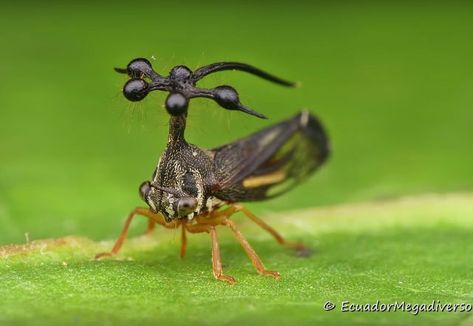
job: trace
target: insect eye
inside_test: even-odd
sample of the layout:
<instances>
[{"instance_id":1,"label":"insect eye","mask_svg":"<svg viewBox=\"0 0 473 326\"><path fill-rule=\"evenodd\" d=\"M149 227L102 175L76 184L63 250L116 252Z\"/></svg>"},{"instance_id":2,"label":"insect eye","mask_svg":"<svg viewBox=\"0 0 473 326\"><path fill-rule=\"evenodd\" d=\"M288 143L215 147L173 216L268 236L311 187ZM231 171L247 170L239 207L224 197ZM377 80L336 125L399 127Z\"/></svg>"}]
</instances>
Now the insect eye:
<instances>
[{"instance_id":1,"label":"insect eye","mask_svg":"<svg viewBox=\"0 0 473 326\"><path fill-rule=\"evenodd\" d=\"M228 86L219 86L214 89L215 91L215 101L221 106L227 109L234 110L239 109L239 99L237 91L232 87Z\"/></svg>"},{"instance_id":2,"label":"insect eye","mask_svg":"<svg viewBox=\"0 0 473 326\"><path fill-rule=\"evenodd\" d=\"M195 198L191 197L183 197L178 200L177 207L177 211L179 216L185 216L191 213L196 209L197 205L197 201Z\"/></svg>"},{"instance_id":3,"label":"insect eye","mask_svg":"<svg viewBox=\"0 0 473 326\"><path fill-rule=\"evenodd\" d=\"M170 114L174 116L178 116L186 112L186 111L188 107L188 99L183 95L179 93L172 93L167 97L165 106L169 114Z\"/></svg>"},{"instance_id":4,"label":"insect eye","mask_svg":"<svg viewBox=\"0 0 473 326\"><path fill-rule=\"evenodd\" d=\"M148 92L148 83L145 81L141 79L131 79L124 85L123 92L124 96L130 101L136 102L141 100L147 96Z\"/></svg>"},{"instance_id":5,"label":"insect eye","mask_svg":"<svg viewBox=\"0 0 473 326\"><path fill-rule=\"evenodd\" d=\"M132 77L135 78L141 77L141 75L148 72L152 70L152 66L150 62L147 59L143 58L138 58L133 60L128 64L127 69L128 74Z\"/></svg>"},{"instance_id":6,"label":"insect eye","mask_svg":"<svg viewBox=\"0 0 473 326\"><path fill-rule=\"evenodd\" d=\"M148 195L151 190L151 186L149 181L146 181L142 183L139 188L140 198L141 196L142 200L146 201L146 199Z\"/></svg>"}]
</instances>

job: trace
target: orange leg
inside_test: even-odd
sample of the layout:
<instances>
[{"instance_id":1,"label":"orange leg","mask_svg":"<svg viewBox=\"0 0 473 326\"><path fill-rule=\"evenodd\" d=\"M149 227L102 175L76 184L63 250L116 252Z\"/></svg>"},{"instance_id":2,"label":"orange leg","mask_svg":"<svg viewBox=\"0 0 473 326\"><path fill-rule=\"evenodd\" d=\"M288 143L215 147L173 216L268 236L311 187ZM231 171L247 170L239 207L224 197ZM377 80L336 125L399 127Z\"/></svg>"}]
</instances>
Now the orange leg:
<instances>
[{"instance_id":1,"label":"orange leg","mask_svg":"<svg viewBox=\"0 0 473 326\"><path fill-rule=\"evenodd\" d=\"M156 222L154 220L150 219L149 219L147 227L145 233L145 235L151 235L155 229L156 225Z\"/></svg>"},{"instance_id":2,"label":"orange leg","mask_svg":"<svg viewBox=\"0 0 473 326\"><path fill-rule=\"evenodd\" d=\"M111 256L117 254L121 248L125 240L128 233L128 230L132 221L134 217L140 215L144 216L148 218L155 223L158 223L168 228L173 228L175 227L165 221L162 215L153 213L150 209L146 208L142 208L138 207L133 210L129 215L122 230L111 251L107 252L100 253L95 256L95 259L99 259L106 256Z\"/></svg>"},{"instance_id":3,"label":"orange leg","mask_svg":"<svg viewBox=\"0 0 473 326\"><path fill-rule=\"evenodd\" d=\"M214 277L218 280L225 281L233 285L236 281L232 276L223 274L219 245L217 233L215 229L215 226L206 224L199 224L187 225L186 223L185 228L191 233L200 233L205 232L210 233L212 244L212 251L211 249L212 257L212 263L213 273Z\"/></svg>"},{"instance_id":4,"label":"orange leg","mask_svg":"<svg viewBox=\"0 0 473 326\"><path fill-rule=\"evenodd\" d=\"M252 263L259 274L273 277L277 279L280 275L278 272L274 271L267 270L263 264L261 260L242 234L238 229L233 221L228 219L224 221L224 225L228 226L232 231L252 262Z\"/></svg>"},{"instance_id":5,"label":"orange leg","mask_svg":"<svg viewBox=\"0 0 473 326\"><path fill-rule=\"evenodd\" d=\"M187 245L187 240L185 224L182 224L181 235L181 242L180 257L183 259L186 253Z\"/></svg>"},{"instance_id":6,"label":"orange leg","mask_svg":"<svg viewBox=\"0 0 473 326\"><path fill-rule=\"evenodd\" d=\"M306 250L307 248L302 243L298 242L294 242L288 241L281 236L278 232L259 218L246 208L240 205L235 205L233 206L237 211L241 211L244 214L259 226L271 234L279 244L283 245L289 248L300 250Z\"/></svg>"},{"instance_id":7,"label":"orange leg","mask_svg":"<svg viewBox=\"0 0 473 326\"><path fill-rule=\"evenodd\" d=\"M202 233L206 232L208 233L210 232L209 227L209 225L203 224L184 224L186 229L189 233Z\"/></svg>"},{"instance_id":8,"label":"orange leg","mask_svg":"<svg viewBox=\"0 0 473 326\"><path fill-rule=\"evenodd\" d=\"M209 229L212 242L212 259L213 271L214 277L218 280L226 281L227 282L233 285L236 281L232 276L223 274L223 271L221 261L218 238L216 230L214 226L210 226Z\"/></svg>"}]
</instances>

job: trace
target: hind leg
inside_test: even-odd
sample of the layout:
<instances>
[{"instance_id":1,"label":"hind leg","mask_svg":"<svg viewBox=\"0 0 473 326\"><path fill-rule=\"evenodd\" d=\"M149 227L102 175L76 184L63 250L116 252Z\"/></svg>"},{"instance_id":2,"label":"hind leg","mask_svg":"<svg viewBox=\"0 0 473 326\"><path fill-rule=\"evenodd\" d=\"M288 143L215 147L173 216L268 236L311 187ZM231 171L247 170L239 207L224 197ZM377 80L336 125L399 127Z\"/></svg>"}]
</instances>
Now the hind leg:
<instances>
[{"instance_id":1,"label":"hind leg","mask_svg":"<svg viewBox=\"0 0 473 326\"><path fill-rule=\"evenodd\" d=\"M294 242L286 240L283 236L265 222L252 213L252 212L245 207L238 204L233 205L236 211L240 211L254 222L259 226L272 235L275 240L280 244L289 248L298 250L299 251L305 251L309 249L303 245L305 244L299 242Z\"/></svg>"},{"instance_id":2,"label":"hind leg","mask_svg":"<svg viewBox=\"0 0 473 326\"><path fill-rule=\"evenodd\" d=\"M276 279L280 277L279 272L275 271L271 271L266 269L261 260L254 250L250 245L246 239L236 226L234 222L228 219L224 223L224 225L228 226L232 231L239 242L247 254L258 273L265 276L270 276Z\"/></svg>"}]
</instances>

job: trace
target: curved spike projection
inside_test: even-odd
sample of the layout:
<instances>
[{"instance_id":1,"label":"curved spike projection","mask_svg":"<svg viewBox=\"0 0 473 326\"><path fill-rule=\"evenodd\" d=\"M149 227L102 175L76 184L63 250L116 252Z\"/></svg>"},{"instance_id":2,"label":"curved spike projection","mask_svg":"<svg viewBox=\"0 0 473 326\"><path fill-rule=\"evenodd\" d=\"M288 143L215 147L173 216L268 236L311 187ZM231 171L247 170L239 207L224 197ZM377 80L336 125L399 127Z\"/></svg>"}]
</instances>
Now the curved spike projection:
<instances>
[{"instance_id":1,"label":"curved spike projection","mask_svg":"<svg viewBox=\"0 0 473 326\"><path fill-rule=\"evenodd\" d=\"M266 119L266 116L251 109L241 104L239 98L237 91L232 87L227 85L219 86L213 89L198 88L196 85L197 81L212 73L227 70L237 70L247 72L267 80L285 86L292 87L296 84L280 78L247 64L235 62L221 62L208 65L200 68L193 72L188 67L181 65L172 68L169 76L163 76L155 72L151 64L147 59L142 58L138 58L131 61L126 68L114 68L119 73L126 74L131 78L125 85L123 91L126 98L131 101L139 101L145 98L149 92L157 90L168 92L170 94L165 103L168 113L174 116L179 116L187 113L188 105L190 99L198 97L208 98L212 99L221 107L228 110L237 110L254 116L260 118Z\"/></svg>"},{"instance_id":2,"label":"curved spike projection","mask_svg":"<svg viewBox=\"0 0 473 326\"><path fill-rule=\"evenodd\" d=\"M243 71L255 75L264 79L284 86L291 87L295 87L296 83L282 79L253 66L247 64L236 62L219 62L202 67L197 69L193 74L194 80L197 81L210 74L221 71L230 70L234 70Z\"/></svg>"}]
</instances>

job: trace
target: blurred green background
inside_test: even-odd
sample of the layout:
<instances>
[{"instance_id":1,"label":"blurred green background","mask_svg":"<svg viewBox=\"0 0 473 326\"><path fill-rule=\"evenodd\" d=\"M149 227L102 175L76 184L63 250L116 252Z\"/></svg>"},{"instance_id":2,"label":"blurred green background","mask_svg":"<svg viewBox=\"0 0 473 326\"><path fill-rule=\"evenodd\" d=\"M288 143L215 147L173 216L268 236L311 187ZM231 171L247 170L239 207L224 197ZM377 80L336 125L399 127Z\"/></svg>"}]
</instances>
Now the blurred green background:
<instances>
[{"instance_id":1,"label":"blurred green background","mask_svg":"<svg viewBox=\"0 0 473 326\"><path fill-rule=\"evenodd\" d=\"M308 108L324 122L332 140L333 155L327 165L306 183L290 193L271 202L250 205L258 214L339 203L369 200L426 192L469 191L473 185L472 119L473 115L473 2L433 2L390 1L384 2L246 2L198 1L108 2L55 3L33 2L2 3L0 14L0 175L0 244L25 241L25 232L32 239L78 234L97 239L114 238L121 227L123 218L135 205L142 205L137 193L138 184L150 177L166 141L168 116L163 108L164 94L153 94L138 104L129 104L120 93L126 78L113 72L112 67L125 65L134 57L147 57L157 70L165 75L173 65L184 64L193 69L211 62L229 60L250 63L284 78L301 81L304 87L297 89L284 89L243 73L226 72L208 77L202 86L232 85L239 90L242 102L271 118L264 121L239 113L224 111L209 101L194 100L190 108L187 136L188 140L203 147L217 146L292 115L302 108Z\"/></svg>"}]
</instances>

